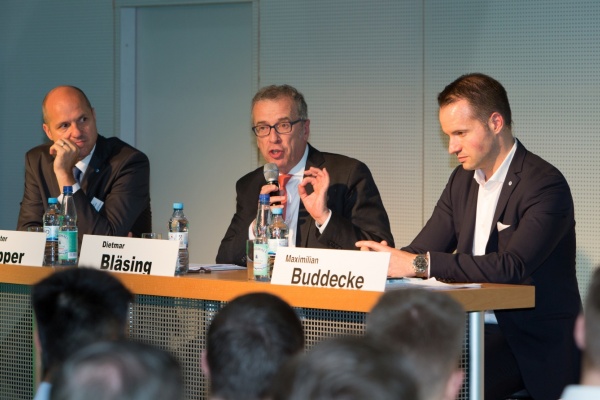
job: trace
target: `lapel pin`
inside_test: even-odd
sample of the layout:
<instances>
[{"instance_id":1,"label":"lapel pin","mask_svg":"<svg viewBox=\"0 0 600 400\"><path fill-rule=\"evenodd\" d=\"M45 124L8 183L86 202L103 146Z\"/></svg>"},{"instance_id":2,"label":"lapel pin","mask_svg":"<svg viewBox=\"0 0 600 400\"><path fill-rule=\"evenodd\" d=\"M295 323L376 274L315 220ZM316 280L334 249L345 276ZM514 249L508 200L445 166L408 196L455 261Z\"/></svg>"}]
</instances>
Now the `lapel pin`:
<instances>
[{"instance_id":1,"label":"lapel pin","mask_svg":"<svg viewBox=\"0 0 600 400\"><path fill-rule=\"evenodd\" d=\"M509 181L508 185L511 186L512 185L512 181Z\"/></svg>"}]
</instances>

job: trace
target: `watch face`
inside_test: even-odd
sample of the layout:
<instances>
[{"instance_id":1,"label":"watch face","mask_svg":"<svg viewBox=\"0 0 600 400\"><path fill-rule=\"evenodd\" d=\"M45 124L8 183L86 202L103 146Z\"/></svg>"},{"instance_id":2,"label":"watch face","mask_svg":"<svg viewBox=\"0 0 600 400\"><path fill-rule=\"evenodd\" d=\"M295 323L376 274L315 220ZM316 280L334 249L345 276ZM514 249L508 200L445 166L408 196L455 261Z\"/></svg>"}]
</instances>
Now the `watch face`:
<instances>
[{"instance_id":1,"label":"watch face","mask_svg":"<svg viewBox=\"0 0 600 400\"><path fill-rule=\"evenodd\" d=\"M413 264L416 273L422 273L426 271L428 262L426 258L425 257L421 255L417 255L413 262Z\"/></svg>"}]
</instances>

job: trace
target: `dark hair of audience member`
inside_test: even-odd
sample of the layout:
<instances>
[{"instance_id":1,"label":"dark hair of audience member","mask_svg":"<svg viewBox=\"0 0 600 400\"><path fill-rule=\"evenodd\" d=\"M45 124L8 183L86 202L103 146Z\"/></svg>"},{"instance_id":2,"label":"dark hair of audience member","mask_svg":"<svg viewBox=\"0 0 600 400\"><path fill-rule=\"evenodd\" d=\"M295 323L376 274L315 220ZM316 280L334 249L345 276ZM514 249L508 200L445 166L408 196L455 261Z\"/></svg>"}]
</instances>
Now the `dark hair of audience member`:
<instances>
[{"instance_id":1,"label":"dark hair of audience member","mask_svg":"<svg viewBox=\"0 0 600 400\"><path fill-rule=\"evenodd\" d=\"M42 359L43 373L46 377L51 369L59 366L72 354L84 346L100 340L116 339L124 337L130 303L133 299L132 294L114 277L103 271L87 268L70 268L66 270L54 273L33 286L31 298L37 324L37 329L42 349Z\"/></svg>"},{"instance_id":2,"label":"dark hair of audience member","mask_svg":"<svg viewBox=\"0 0 600 400\"><path fill-rule=\"evenodd\" d=\"M208 330L206 352L206 359L210 375L212 397L229 400L259 399L267 397L269 387L274 376L288 359L304 349L304 336L302 324L292 307L278 297L267 293L252 293L235 298L217 313Z\"/></svg>"}]
</instances>

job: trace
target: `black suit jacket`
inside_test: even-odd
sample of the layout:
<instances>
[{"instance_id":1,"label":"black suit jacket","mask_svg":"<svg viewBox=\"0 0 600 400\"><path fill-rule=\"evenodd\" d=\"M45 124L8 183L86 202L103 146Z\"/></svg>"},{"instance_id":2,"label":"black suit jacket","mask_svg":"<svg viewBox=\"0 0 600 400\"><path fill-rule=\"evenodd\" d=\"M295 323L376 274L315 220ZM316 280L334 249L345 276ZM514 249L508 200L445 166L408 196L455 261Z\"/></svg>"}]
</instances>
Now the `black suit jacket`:
<instances>
[{"instance_id":1,"label":"black suit jacket","mask_svg":"<svg viewBox=\"0 0 600 400\"><path fill-rule=\"evenodd\" d=\"M92 234L118 236L126 236L131 231L137 238L144 232L151 232L151 217L149 183L150 166L147 156L116 137L108 138L98 135L95 149L85 174L81 180L81 188L74 195L78 221L79 244L84 234ZM26 230L28 226L41 225L48 197L58 197L61 193L53 169L54 157L49 154L49 149L52 143L47 143L36 147L27 152L25 160L25 187L18 220L17 230ZM94 197L105 203L98 212L91 203Z\"/></svg>"},{"instance_id":2,"label":"black suit jacket","mask_svg":"<svg viewBox=\"0 0 600 400\"><path fill-rule=\"evenodd\" d=\"M308 213L300 201L296 238L296 247L344 249L356 249L355 242L359 240L385 240L393 246L393 239L388 218L377 187L370 171L366 165L358 160L341 155L321 152L309 145L309 152L305 168L315 167L326 168L331 177L327 195L327 203L332 212L329 223L322 234L318 230L313 219ZM228 263L245 265L245 243L248 238L248 228L256 217L258 200L261 187L266 183L262 166L238 180L236 184L237 202L236 211L220 245L216 259L217 263Z\"/></svg>"},{"instance_id":3,"label":"black suit jacket","mask_svg":"<svg viewBox=\"0 0 600 400\"><path fill-rule=\"evenodd\" d=\"M485 255L472 256L478 190L479 186L473 177L475 171L466 171L460 166L454 170L435 208L431 218L412 243L404 249L413 253L430 252L431 276L450 282L486 282L535 285L535 308L509 311L496 311L498 323L517 360L528 392L536 399L558 399L565 385L577 382L579 371L579 354L573 339L573 326L581 305L575 269L576 246L573 202L569 186L562 174L554 167L539 157L529 152L519 143L500 194Z\"/></svg>"}]
</instances>

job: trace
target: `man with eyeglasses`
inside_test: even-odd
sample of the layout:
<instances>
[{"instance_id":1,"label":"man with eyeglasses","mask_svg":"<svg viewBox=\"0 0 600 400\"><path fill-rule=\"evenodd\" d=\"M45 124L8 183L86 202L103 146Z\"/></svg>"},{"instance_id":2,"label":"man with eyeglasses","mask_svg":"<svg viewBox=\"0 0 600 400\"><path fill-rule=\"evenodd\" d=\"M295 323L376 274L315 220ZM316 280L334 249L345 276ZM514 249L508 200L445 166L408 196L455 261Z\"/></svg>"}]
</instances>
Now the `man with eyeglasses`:
<instances>
[{"instance_id":1,"label":"man with eyeglasses","mask_svg":"<svg viewBox=\"0 0 600 400\"><path fill-rule=\"evenodd\" d=\"M358 160L337 154L321 152L309 144L310 126L305 99L301 93L289 85L274 85L261 88L252 99L252 129L256 136L257 145L266 162L277 164L280 176L286 176L285 196L271 196L271 203L286 202L286 221L290 229L289 244L300 247L343 249L356 249L356 240L384 241L393 246L393 241L389 220L376 185L368 167ZM259 194L268 194L278 189L276 185L266 184L262 166L241 178L236 184L237 201L236 210L229 227L221 243L216 259L218 263L246 265L245 241L253 238L253 229Z\"/></svg>"}]
</instances>

